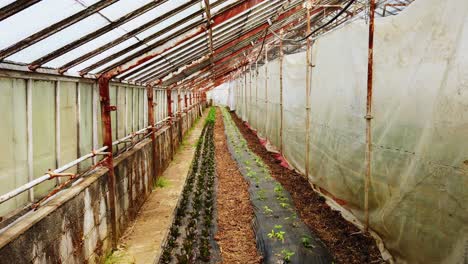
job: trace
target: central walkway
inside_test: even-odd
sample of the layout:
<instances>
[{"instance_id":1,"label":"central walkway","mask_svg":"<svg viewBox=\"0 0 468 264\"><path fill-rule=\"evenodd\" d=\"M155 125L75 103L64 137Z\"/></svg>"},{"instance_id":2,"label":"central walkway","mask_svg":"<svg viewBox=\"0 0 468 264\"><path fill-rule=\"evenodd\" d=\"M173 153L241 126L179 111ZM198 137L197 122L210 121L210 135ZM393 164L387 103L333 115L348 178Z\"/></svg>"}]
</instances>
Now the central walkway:
<instances>
[{"instance_id":1,"label":"central walkway","mask_svg":"<svg viewBox=\"0 0 468 264\"><path fill-rule=\"evenodd\" d=\"M206 114L205 112L198 122L184 139L183 144L176 153L173 160L164 172L162 176L168 184L162 188L156 188L150 195L140 210L136 219L128 228L119 243L118 250L112 254L110 263L153 263L159 259L162 249L162 245L173 221L175 210L183 189L185 181L189 171L196 147L196 143L202 131Z\"/></svg>"}]
</instances>

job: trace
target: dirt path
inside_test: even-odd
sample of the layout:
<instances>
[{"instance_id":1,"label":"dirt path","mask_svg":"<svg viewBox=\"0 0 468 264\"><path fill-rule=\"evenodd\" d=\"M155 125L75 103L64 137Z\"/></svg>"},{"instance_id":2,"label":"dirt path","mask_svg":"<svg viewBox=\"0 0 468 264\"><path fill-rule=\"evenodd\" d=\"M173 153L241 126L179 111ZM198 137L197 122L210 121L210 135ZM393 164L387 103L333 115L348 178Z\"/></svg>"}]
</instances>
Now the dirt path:
<instances>
[{"instance_id":1,"label":"dirt path","mask_svg":"<svg viewBox=\"0 0 468 264\"><path fill-rule=\"evenodd\" d=\"M218 181L217 204L217 214L218 212L217 225L218 231L216 235L216 239L220 247L223 263L240 263L244 264L251 263L261 263L261 258L257 252L253 230L251 226L253 215L253 209L249 199L248 184L238 170L237 165L228 151L224 129L223 116L218 108L216 114L215 132L216 166Z\"/></svg>"},{"instance_id":2,"label":"dirt path","mask_svg":"<svg viewBox=\"0 0 468 264\"><path fill-rule=\"evenodd\" d=\"M262 158L265 164L270 168L271 174L274 178L278 180L291 195L295 206L305 224L324 242L335 259L335 263L341 263L345 264L354 263L358 264L367 263L386 263L381 259L381 255L375 242L371 237L361 234L358 228L345 220L338 211L334 211L325 203L325 199L321 197L313 191L309 183L304 177L297 173L281 166L277 161L260 143L256 135L253 134L236 114L231 112L232 118L248 143L249 148L256 154Z\"/></svg>"},{"instance_id":3,"label":"dirt path","mask_svg":"<svg viewBox=\"0 0 468 264\"><path fill-rule=\"evenodd\" d=\"M175 155L173 160L161 176L164 180L166 187L154 189L140 210L136 219L131 226L127 229L119 242L119 250L115 251L110 258L109 263L154 263L160 256L163 242L173 221L175 210L191 165L191 161L194 155L196 142L200 136L203 126L206 113L200 119L193 129L184 139L184 143Z\"/></svg>"}]
</instances>

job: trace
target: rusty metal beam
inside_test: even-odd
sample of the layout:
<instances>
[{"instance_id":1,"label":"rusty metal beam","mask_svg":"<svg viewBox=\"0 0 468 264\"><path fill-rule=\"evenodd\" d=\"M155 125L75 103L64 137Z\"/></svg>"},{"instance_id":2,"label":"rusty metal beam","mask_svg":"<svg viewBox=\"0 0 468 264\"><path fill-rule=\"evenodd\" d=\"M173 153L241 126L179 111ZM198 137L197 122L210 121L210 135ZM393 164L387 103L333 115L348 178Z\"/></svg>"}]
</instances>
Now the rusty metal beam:
<instances>
[{"instance_id":1,"label":"rusty metal beam","mask_svg":"<svg viewBox=\"0 0 468 264\"><path fill-rule=\"evenodd\" d=\"M199 28L197 35L204 32L200 26L205 22L202 20L198 20L188 25L168 36L127 57L107 67L99 72L99 74L105 73L117 68L125 64L126 63L138 58L156 48L172 40L177 37L181 36L185 33L187 33L191 30ZM144 39L140 42L134 44L95 63L91 65L80 71L80 75L84 75L97 68L120 57L133 51L148 42L177 27L175 25L172 27L167 27L160 31ZM148 56L147 59L135 64L137 65L141 63L150 59Z\"/></svg>"},{"instance_id":2,"label":"rusty metal beam","mask_svg":"<svg viewBox=\"0 0 468 264\"><path fill-rule=\"evenodd\" d=\"M31 6L43 0L17 0L7 5L0 9L0 22L8 18L9 17L14 15Z\"/></svg>"},{"instance_id":3,"label":"rusty metal beam","mask_svg":"<svg viewBox=\"0 0 468 264\"><path fill-rule=\"evenodd\" d=\"M99 29L84 36L36 60L29 64L29 69L34 70L46 63L65 54L70 51L87 43L108 32L149 11L168 1L169 0L161 0L159 1L152 1L145 5L127 14ZM127 37L124 39L129 39L137 34L132 32L133 34L128 33L123 36ZM193 4L190 2L183 6L190 6ZM153 20L161 20L161 16ZM191 2L196 2L195 0Z\"/></svg>"},{"instance_id":4,"label":"rusty metal beam","mask_svg":"<svg viewBox=\"0 0 468 264\"><path fill-rule=\"evenodd\" d=\"M108 168L107 179L108 189L109 195L108 195L110 211L111 215L110 217L112 236L111 240L113 250L117 247L118 234L117 233L116 202L116 186L114 170L113 159L112 139L111 112L116 110L116 106L110 106L109 84L110 77L104 76L98 79L101 108L102 133L103 141L103 145L106 146L109 153L103 165Z\"/></svg>"},{"instance_id":5,"label":"rusty metal beam","mask_svg":"<svg viewBox=\"0 0 468 264\"><path fill-rule=\"evenodd\" d=\"M373 117L372 114L373 71L373 57L374 35L374 25L376 4L375 0L369 0L369 19L368 42L368 60L367 83L366 112L366 138L365 161L366 172L365 175L365 192L364 199L365 221L365 231L367 232L369 228L369 192L371 181L371 164L372 142L372 133L371 121Z\"/></svg>"},{"instance_id":6,"label":"rusty metal beam","mask_svg":"<svg viewBox=\"0 0 468 264\"><path fill-rule=\"evenodd\" d=\"M49 26L31 35L0 51L0 60L2 60L9 56L18 52L48 37L76 23L89 16L94 14L120 0L102 0L96 3L77 13Z\"/></svg>"},{"instance_id":7,"label":"rusty metal beam","mask_svg":"<svg viewBox=\"0 0 468 264\"><path fill-rule=\"evenodd\" d=\"M215 61L217 61L216 58L220 57L225 55L224 49L225 50L229 51L228 48L231 48L237 44L242 43L247 44L241 47L244 47L250 45L251 40L258 37L263 31L263 30L267 28L268 24L264 23L263 25L252 30L248 32L242 37L234 40L220 48L215 50L215 52L216 56ZM291 9L286 12L282 14L276 18L280 21L284 21L283 20L288 23L296 17L294 15L303 9L299 6ZM150 79L149 81L154 81L154 79ZM270 33L268 38L272 36Z\"/></svg>"},{"instance_id":8,"label":"rusty metal beam","mask_svg":"<svg viewBox=\"0 0 468 264\"><path fill-rule=\"evenodd\" d=\"M204 22L203 18L202 20L198 21L187 26L171 35L170 38L160 43L159 42L151 45L144 49L115 63L101 71L101 73L106 73L111 71L114 76L131 69L142 63L147 61L153 58L162 52L151 54L146 55L144 54L149 53L154 49L164 43L176 37L180 36L191 29L194 29L200 26ZM217 15L221 16L231 11L237 7L233 6L226 10L223 9L218 12ZM198 32L195 34L187 37L182 41L176 44L179 44L197 35L202 32ZM98 66L96 62L96 64L92 65L93 69L98 67L104 63L101 61ZM90 71L89 67L80 73L84 74ZM130 51L126 51L118 56L120 56ZM216 22L216 15L212 17ZM115 54L110 57L116 58ZM212 26L216 26L215 22ZM131 61L138 60L135 62ZM137 59L141 57L141 59Z\"/></svg>"},{"instance_id":9,"label":"rusty metal beam","mask_svg":"<svg viewBox=\"0 0 468 264\"><path fill-rule=\"evenodd\" d=\"M147 30L161 22L177 14L191 6L195 3L198 3L198 0L193 0L172 10L144 24L114 40L107 43L102 46L83 55L59 67L59 72L62 73L75 66L98 55L107 50L117 45L146 30ZM203 11L199 11L192 14L177 22L183 23L198 16ZM159 36L172 29L173 27L168 26L171 27L167 30L162 30L158 32L154 33L154 35Z\"/></svg>"},{"instance_id":10,"label":"rusty metal beam","mask_svg":"<svg viewBox=\"0 0 468 264\"><path fill-rule=\"evenodd\" d=\"M244 14L244 15L240 17L234 21L230 21L227 23L220 24L213 33L215 35L219 33L223 33L228 30L234 28L239 28L238 24L244 22L238 20L242 20L243 16L248 16L250 14ZM197 37L185 44L180 46L177 46L177 51L184 49L189 46L193 46L193 42L194 43L201 39L200 37ZM137 70L130 72L129 75L134 74L136 72L154 64L155 63L159 61L157 60L147 64L143 67L142 67ZM217 17L223 17L223 10L215 15L215 19ZM260 6L256 6L249 11L252 11L256 9L261 7ZM170 52L167 54L164 55L167 56L174 52ZM123 76L120 78L124 78L128 77L128 75L125 75L125 77ZM223 20L217 20L219 24ZM189 51L189 53L193 55L193 51ZM233 9L235 9L239 11L237 7ZM179 55L183 57L187 55ZM217 40L221 42L222 39ZM265 18L266 16L262 14L259 15L263 15ZM231 9L225 9L228 11ZM176 63L179 65L182 63ZM262 20L263 24L264 20ZM242 27L240 27L241 29L242 31ZM200 56L202 56L201 53ZM139 81L141 80L136 80Z\"/></svg>"},{"instance_id":11,"label":"rusty metal beam","mask_svg":"<svg viewBox=\"0 0 468 264\"><path fill-rule=\"evenodd\" d=\"M153 183L157 181L158 174L157 171L158 167L157 160L157 155L156 132L155 122L154 111L154 107L155 103L153 97L154 92L153 91L153 87L149 85L148 85L146 91L147 89L147 99L148 119L148 123L150 127L152 128L148 130L148 133L150 133L152 142L152 166L153 174L151 178L150 176L150 186L153 186Z\"/></svg>"},{"instance_id":12,"label":"rusty metal beam","mask_svg":"<svg viewBox=\"0 0 468 264\"><path fill-rule=\"evenodd\" d=\"M212 60L214 50L213 47L213 32L211 24L212 24L211 19L211 13L209 0L204 0L205 6L205 11L207 19L208 38L208 44L209 48L210 60Z\"/></svg>"}]
</instances>

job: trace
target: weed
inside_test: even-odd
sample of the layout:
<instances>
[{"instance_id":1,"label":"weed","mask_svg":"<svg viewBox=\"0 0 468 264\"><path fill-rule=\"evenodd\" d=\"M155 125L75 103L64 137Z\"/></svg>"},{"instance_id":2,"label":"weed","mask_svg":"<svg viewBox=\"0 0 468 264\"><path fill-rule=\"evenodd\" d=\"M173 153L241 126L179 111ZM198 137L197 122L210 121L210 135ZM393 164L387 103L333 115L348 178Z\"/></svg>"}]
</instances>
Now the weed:
<instances>
[{"instance_id":1,"label":"weed","mask_svg":"<svg viewBox=\"0 0 468 264\"><path fill-rule=\"evenodd\" d=\"M156 181L155 186L157 188L164 188L169 186L170 184L170 182L168 180L163 177L158 177Z\"/></svg>"},{"instance_id":2,"label":"weed","mask_svg":"<svg viewBox=\"0 0 468 264\"><path fill-rule=\"evenodd\" d=\"M289 208L289 204L284 202L281 202L280 205L282 208Z\"/></svg>"}]
</instances>

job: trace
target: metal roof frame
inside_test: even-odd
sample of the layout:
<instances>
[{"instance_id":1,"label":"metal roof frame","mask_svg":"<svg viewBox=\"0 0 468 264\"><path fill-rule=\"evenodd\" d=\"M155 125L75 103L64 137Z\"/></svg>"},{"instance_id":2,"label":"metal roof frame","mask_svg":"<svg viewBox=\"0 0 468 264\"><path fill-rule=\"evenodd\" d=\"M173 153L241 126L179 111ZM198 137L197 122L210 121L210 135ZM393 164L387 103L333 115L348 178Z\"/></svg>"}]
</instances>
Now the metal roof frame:
<instances>
[{"instance_id":1,"label":"metal roof frame","mask_svg":"<svg viewBox=\"0 0 468 264\"><path fill-rule=\"evenodd\" d=\"M112 21L86 34L27 63L30 72L42 72L72 76L77 76L65 73L72 68L78 68L80 76L97 78L104 75L120 82L173 88L177 86L188 88L192 85L199 89L204 85L212 86L233 72L250 63L254 52L257 60L261 61L264 56L261 52L264 45L277 40L276 32L282 29L288 29L286 36L292 37L304 35L306 22L303 4L309 0L218 0L212 3L208 0L187 0L125 33L71 59L67 59L60 67L48 69L48 63L120 27L169 1L165 0L147 2ZM30 35L0 50L0 68L27 70L22 66L10 66L15 64L5 59L69 27L94 14L101 14L102 10L122 0L101 0ZM311 21L312 29L320 29L311 37L316 37L330 31L364 13L367 0L354 0L352 11L342 12L343 6L352 0L316 0L312 12ZM29 8L33 8L42 0L19 0L0 8L0 23ZM377 3L376 14L381 16L397 14L415 0L382 0ZM168 19L176 17L176 21L140 39L135 36L150 30ZM126 43L133 38L137 38L136 42L119 50L115 49L118 45ZM105 52L111 53L107 57L97 58ZM181 13L194 9L190 14L182 16ZM201 8L194 8L199 3Z\"/></svg>"}]
</instances>

